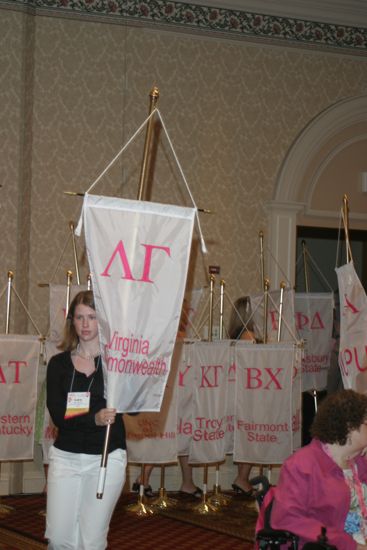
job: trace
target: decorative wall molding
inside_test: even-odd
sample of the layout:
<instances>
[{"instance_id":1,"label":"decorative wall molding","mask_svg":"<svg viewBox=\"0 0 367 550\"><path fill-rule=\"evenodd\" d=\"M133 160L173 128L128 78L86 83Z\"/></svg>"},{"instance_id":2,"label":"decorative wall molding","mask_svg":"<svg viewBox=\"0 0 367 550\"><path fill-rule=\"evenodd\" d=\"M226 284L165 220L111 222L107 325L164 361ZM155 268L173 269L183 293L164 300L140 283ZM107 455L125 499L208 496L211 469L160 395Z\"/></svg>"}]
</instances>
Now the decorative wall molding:
<instances>
[{"instance_id":1,"label":"decorative wall molding","mask_svg":"<svg viewBox=\"0 0 367 550\"><path fill-rule=\"evenodd\" d=\"M241 10L196 5L168 0L0 0L0 6L31 10L35 13L47 11L61 16L70 15L96 16L105 20L109 19L115 23L134 23L152 27L159 26L190 32L207 32L229 38L268 41L278 44L343 51L360 55L367 55L367 29L334 23L318 22L300 18L254 13Z\"/></svg>"}]
</instances>

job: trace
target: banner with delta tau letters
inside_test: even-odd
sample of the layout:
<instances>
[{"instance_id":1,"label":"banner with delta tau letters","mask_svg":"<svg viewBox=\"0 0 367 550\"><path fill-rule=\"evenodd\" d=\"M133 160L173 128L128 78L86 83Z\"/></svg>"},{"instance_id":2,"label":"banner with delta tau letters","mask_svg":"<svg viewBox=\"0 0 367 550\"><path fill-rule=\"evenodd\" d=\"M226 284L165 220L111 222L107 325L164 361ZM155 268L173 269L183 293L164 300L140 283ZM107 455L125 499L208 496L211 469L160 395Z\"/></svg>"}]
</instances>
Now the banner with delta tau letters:
<instances>
[{"instance_id":1,"label":"banner with delta tau letters","mask_svg":"<svg viewBox=\"0 0 367 550\"><path fill-rule=\"evenodd\" d=\"M353 261L336 269L339 289L340 309L340 332L339 365L345 389L352 389L361 393L367 393L367 298L363 287L355 271Z\"/></svg>"},{"instance_id":2,"label":"banner with delta tau letters","mask_svg":"<svg viewBox=\"0 0 367 550\"><path fill-rule=\"evenodd\" d=\"M191 208L106 197L101 197L85 194L83 206L86 244L92 278L99 329L108 407L114 407L120 412L159 411L168 375L179 323L186 281L195 211Z\"/></svg>"},{"instance_id":3,"label":"banner with delta tau letters","mask_svg":"<svg viewBox=\"0 0 367 550\"><path fill-rule=\"evenodd\" d=\"M189 463L208 463L219 462L225 459L226 450L227 414L227 406L226 402L230 353L230 341L223 340L218 342L198 342L194 344L192 360L192 368L194 369L196 382L193 394L193 403L192 436L189 454Z\"/></svg>"},{"instance_id":4,"label":"banner with delta tau letters","mask_svg":"<svg viewBox=\"0 0 367 550\"><path fill-rule=\"evenodd\" d=\"M0 335L0 461L21 460L33 459L36 402L37 392L37 378L40 350L40 341L39 336L19 335Z\"/></svg>"},{"instance_id":5,"label":"banner with delta tau letters","mask_svg":"<svg viewBox=\"0 0 367 550\"><path fill-rule=\"evenodd\" d=\"M240 341L236 345L236 399L234 445L233 461L266 464L281 464L293 451L300 442L301 387L299 382L293 386L293 379L299 380L300 366L295 363L300 360L295 345L285 343L248 346L242 346ZM293 440L293 431L296 436L296 445Z\"/></svg>"},{"instance_id":6,"label":"banner with delta tau letters","mask_svg":"<svg viewBox=\"0 0 367 550\"><path fill-rule=\"evenodd\" d=\"M295 293L295 311L296 327L298 331L298 335L305 341L305 352L302 361L302 387L303 391L315 390L319 391L325 389L327 382L328 368L329 370L332 345L333 314L334 300L333 293Z\"/></svg>"}]
</instances>

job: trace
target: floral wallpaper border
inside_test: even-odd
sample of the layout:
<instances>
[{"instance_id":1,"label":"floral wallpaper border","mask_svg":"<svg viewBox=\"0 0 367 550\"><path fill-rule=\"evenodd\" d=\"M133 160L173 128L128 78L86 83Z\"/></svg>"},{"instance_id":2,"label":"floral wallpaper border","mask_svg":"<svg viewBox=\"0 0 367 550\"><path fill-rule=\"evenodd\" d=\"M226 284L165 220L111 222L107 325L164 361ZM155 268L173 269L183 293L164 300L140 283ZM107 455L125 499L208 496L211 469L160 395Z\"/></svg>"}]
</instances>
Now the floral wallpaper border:
<instances>
[{"instance_id":1,"label":"floral wallpaper border","mask_svg":"<svg viewBox=\"0 0 367 550\"><path fill-rule=\"evenodd\" d=\"M354 53L367 54L367 29L362 27L354 27L260 14L251 13L243 11L217 8L167 0L0 0L0 5L14 6L30 8L37 10L57 10L66 14L92 15L112 18L117 22L124 22L128 20L142 24L175 26L175 29L218 32L234 38L249 38L270 39L280 41L287 41L293 44L346 49Z\"/></svg>"}]
</instances>

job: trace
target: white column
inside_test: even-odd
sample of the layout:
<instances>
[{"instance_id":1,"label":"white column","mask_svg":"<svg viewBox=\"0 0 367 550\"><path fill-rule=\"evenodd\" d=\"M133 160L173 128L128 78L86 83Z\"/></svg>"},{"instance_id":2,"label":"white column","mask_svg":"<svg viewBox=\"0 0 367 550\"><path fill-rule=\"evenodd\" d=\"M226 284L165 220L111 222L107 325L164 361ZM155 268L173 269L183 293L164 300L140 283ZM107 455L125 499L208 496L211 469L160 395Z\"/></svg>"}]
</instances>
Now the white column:
<instances>
[{"instance_id":1,"label":"white column","mask_svg":"<svg viewBox=\"0 0 367 550\"><path fill-rule=\"evenodd\" d=\"M293 288L295 284L296 260L296 242L297 214L305 208L305 203L270 201L266 206L268 213L268 233L266 236L266 242L270 251L267 258L265 277L268 276L270 280L270 289L278 289L281 281L284 281Z\"/></svg>"}]
</instances>

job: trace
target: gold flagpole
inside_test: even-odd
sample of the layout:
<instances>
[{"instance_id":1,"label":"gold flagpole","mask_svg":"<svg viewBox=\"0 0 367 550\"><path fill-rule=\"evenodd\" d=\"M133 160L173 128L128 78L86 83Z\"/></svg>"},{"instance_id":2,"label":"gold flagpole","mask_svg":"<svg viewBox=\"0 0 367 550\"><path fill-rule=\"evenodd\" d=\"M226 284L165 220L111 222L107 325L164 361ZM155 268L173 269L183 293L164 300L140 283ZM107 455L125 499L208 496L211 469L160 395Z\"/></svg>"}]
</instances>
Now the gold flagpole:
<instances>
[{"instance_id":1,"label":"gold flagpole","mask_svg":"<svg viewBox=\"0 0 367 550\"><path fill-rule=\"evenodd\" d=\"M264 281L264 308L263 329L263 343L267 343L268 335L268 318L267 320L268 314L268 294L270 286L270 282L269 279L265 278Z\"/></svg>"},{"instance_id":2,"label":"gold flagpole","mask_svg":"<svg viewBox=\"0 0 367 550\"><path fill-rule=\"evenodd\" d=\"M346 260L348 264L352 259L350 244L349 235L349 203L348 196L344 193L343 200L343 209L344 217L343 215L344 225L345 234L346 246Z\"/></svg>"},{"instance_id":3,"label":"gold flagpole","mask_svg":"<svg viewBox=\"0 0 367 550\"><path fill-rule=\"evenodd\" d=\"M7 275L8 277L7 291L6 314L6 319L5 334L9 334L10 326L11 302L12 289L14 274L12 271L8 271ZM1 503L1 495L0 498L0 515L5 515L11 513L15 508L8 506ZM0 480L1 478L1 461L0 463Z\"/></svg>"},{"instance_id":4,"label":"gold flagpole","mask_svg":"<svg viewBox=\"0 0 367 550\"><path fill-rule=\"evenodd\" d=\"M264 255L264 234L262 230L259 233L260 254L260 267L261 285L261 289L265 288L264 287L265 274Z\"/></svg>"},{"instance_id":5,"label":"gold flagpole","mask_svg":"<svg viewBox=\"0 0 367 550\"><path fill-rule=\"evenodd\" d=\"M223 339L224 325L224 301L225 283L224 279L220 279L220 313L219 334L219 339L221 340Z\"/></svg>"},{"instance_id":6,"label":"gold flagpole","mask_svg":"<svg viewBox=\"0 0 367 550\"><path fill-rule=\"evenodd\" d=\"M75 272L78 286L79 284L80 286L80 280L79 267L77 254L74 229L75 231L75 226L73 221L69 221L69 227L71 232L72 244L74 260L75 268Z\"/></svg>"},{"instance_id":7,"label":"gold flagpole","mask_svg":"<svg viewBox=\"0 0 367 550\"><path fill-rule=\"evenodd\" d=\"M208 341L212 343L213 323L213 318L214 296L214 291L215 279L214 275L210 275L210 286L209 307L209 318L208 337Z\"/></svg>"},{"instance_id":8,"label":"gold flagpole","mask_svg":"<svg viewBox=\"0 0 367 550\"><path fill-rule=\"evenodd\" d=\"M144 146L143 157L137 200L142 200L144 196L145 187L149 170L151 142L152 140L154 124L154 116L152 116L148 122ZM101 459L100 473L98 487L97 498L102 500L103 496L104 484L106 472L108 456L108 450L110 430L106 428L105 440L103 452ZM154 513L154 509L149 506L144 505L142 495L140 495L139 501L136 505L132 505L129 507L130 511L134 511L139 516L146 516ZM159 96L159 89L154 86L150 93L150 107L149 114L151 114L157 103Z\"/></svg>"},{"instance_id":9,"label":"gold flagpole","mask_svg":"<svg viewBox=\"0 0 367 550\"><path fill-rule=\"evenodd\" d=\"M281 341L281 337L282 319L283 306L284 290L286 285L284 281L281 281L280 286L280 295L279 314L278 328L277 341L279 342Z\"/></svg>"},{"instance_id":10,"label":"gold flagpole","mask_svg":"<svg viewBox=\"0 0 367 550\"><path fill-rule=\"evenodd\" d=\"M306 243L303 239L302 242L302 250L304 269L305 291L308 293L310 291L309 286L308 267L307 254L307 250Z\"/></svg>"}]
</instances>

